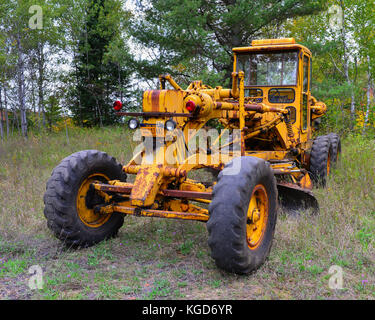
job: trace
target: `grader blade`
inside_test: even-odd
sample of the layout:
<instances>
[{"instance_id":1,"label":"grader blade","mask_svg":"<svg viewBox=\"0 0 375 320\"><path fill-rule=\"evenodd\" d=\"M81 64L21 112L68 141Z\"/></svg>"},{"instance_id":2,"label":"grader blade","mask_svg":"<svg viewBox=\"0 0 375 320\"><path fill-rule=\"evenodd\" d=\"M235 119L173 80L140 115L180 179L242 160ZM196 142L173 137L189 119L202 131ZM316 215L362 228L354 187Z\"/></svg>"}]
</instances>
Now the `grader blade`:
<instances>
[{"instance_id":1,"label":"grader blade","mask_svg":"<svg viewBox=\"0 0 375 320\"><path fill-rule=\"evenodd\" d=\"M319 214L319 204L312 191L308 189L304 189L295 185L287 183L278 183L277 186L278 189L279 203L283 211L293 216L299 215L300 211L310 211L314 214Z\"/></svg>"}]
</instances>

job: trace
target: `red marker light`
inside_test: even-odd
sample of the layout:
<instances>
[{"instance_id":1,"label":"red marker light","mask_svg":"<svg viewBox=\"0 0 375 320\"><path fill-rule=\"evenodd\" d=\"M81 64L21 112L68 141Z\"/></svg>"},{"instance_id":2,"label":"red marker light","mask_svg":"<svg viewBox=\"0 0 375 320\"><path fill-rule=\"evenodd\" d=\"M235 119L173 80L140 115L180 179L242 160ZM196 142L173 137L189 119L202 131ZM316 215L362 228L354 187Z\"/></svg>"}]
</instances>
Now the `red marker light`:
<instances>
[{"instance_id":1,"label":"red marker light","mask_svg":"<svg viewBox=\"0 0 375 320\"><path fill-rule=\"evenodd\" d=\"M123 105L121 101L118 100L114 102L113 107L115 111L120 111L122 109Z\"/></svg>"},{"instance_id":2,"label":"red marker light","mask_svg":"<svg viewBox=\"0 0 375 320\"><path fill-rule=\"evenodd\" d=\"M194 101L190 100L186 103L186 109L190 112L194 112L195 108L196 110L196 105Z\"/></svg>"}]
</instances>

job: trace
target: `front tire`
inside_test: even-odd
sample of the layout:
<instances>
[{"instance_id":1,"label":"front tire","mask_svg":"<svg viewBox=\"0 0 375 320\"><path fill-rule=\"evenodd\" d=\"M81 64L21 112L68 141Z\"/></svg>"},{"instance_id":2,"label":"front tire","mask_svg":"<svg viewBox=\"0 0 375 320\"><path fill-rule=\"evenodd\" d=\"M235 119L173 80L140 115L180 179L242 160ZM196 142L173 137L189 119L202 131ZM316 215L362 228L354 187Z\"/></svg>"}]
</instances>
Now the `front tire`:
<instances>
[{"instance_id":1,"label":"front tire","mask_svg":"<svg viewBox=\"0 0 375 320\"><path fill-rule=\"evenodd\" d=\"M209 235L208 243L211 249L211 254L217 266L227 271L242 274L247 274L257 269L262 265L269 254L273 240L277 217L277 192L276 181L273 172L268 163L261 159L253 157L240 157L227 164L219 175L217 183L213 189L213 199L209 206L210 218L207 224ZM230 174L231 169L240 168L237 174Z\"/></svg>"},{"instance_id":2,"label":"front tire","mask_svg":"<svg viewBox=\"0 0 375 320\"><path fill-rule=\"evenodd\" d=\"M106 182L110 180L119 180L126 181L126 174L122 172L122 167L114 158L103 152L95 150L85 150L73 154L62 160L60 164L54 169L50 178L47 183L46 192L44 196L44 203L45 205L44 214L47 219L47 225L54 233L56 237L63 241L68 246L79 247L77 246L87 247L116 235L123 223L124 215L116 213L104 215L94 212L92 203L98 204L105 201L89 190L90 184L94 181Z\"/></svg>"}]
</instances>

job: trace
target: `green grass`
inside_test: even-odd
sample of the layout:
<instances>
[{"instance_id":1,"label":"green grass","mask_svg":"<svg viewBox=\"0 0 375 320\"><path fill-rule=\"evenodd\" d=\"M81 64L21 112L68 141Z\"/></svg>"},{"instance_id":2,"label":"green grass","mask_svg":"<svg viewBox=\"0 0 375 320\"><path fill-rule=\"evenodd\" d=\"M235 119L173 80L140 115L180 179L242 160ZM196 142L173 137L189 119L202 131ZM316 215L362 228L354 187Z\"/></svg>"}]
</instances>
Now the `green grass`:
<instances>
[{"instance_id":1,"label":"green grass","mask_svg":"<svg viewBox=\"0 0 375 320\"><path fill-rule=\"evenodd\" d=\"M1 264L0 274L0 278L6 276L11 277L15 277L26 272L27 268L27 261L22 259L15 259L13 260L9 259L9 260Z\"/></svg>"},{"instance_id":2,"label":"green grass","mask_svg":"<svg viewBox=\"0 0 375 320\"><path fill-rule=\"evenodd\" d=\"M207 231L204 223L145 218L127 217L117 237L87 249L67 250L48 230L43 213L43 197L45 186L53 168L65 157L76 151L88 149L98 149L109 153L124 164L130 158L135 145L127 131L122 128L106 128L102 129L75 129L69 131L69 145L66 140L65 132L40 136L30 135L28 142L18 137L0 144L0 257L0 299L375 299L375 194L372 189L375 184L375 141L352 136L343 140L343 152L340 164L329 180L327 189L314 191L320 205L320 214L316 216L304 215L294 218L283 215L278 218L273 247L265 264L256 272L248 276L238 276L224 272L216 267L207 244ZM28 289L29 267L38 264L44 270L44 289L35 291ZM329 268L336 264L344 269L344 290L332 290L328 288Z\"/></svg>"}]
</instances>

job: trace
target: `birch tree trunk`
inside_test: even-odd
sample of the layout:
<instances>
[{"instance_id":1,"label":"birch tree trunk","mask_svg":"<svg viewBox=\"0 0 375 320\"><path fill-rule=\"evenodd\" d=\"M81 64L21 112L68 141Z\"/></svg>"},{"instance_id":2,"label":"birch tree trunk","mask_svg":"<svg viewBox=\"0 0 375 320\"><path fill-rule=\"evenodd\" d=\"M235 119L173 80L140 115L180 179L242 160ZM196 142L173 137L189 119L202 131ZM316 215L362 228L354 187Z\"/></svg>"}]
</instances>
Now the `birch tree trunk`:
<instances>
[{"instance_id":1,"label":"birch tree trunk","mask_svg":"<svg viewBox=\"0 0 375 320\"><path fill-rule=\"evenodd\" d=\"M39 108L39 116L41 112L42 114L42 121L44 128L46 125L45 109L44 100L44 87L43 89L44 81L44 61L45 63L44 54L44 45L41 41L38 44L38 53L37 57L38 63L38 70L39 74L38 79L38 88Z\"/></svg>"},{"instance_id":2,"label":"birch tree trunk","mask_svg":"<svg viewBox=\"0 0 375 320\"><path fill-rule=\"evenodd\" d=\"M9 137L10 131L9 120L8 113L7 96L6 84L5 83L3 87L4 95L4 100L5 116L6 127L7 135L7 140Z\"/></svg>"},{"instance_id":3,"label":"birch tree trunk","mask_svg":"<svg viewBox=\"0 0 375 320\"><path fill-rule=\"evenodd\" d=\"M2 88L0 85L0 133L1 141L5 140L4 139L3 123L4 117L3 111L2 94Z\"/></svg>"},{"instance_id":4,"label":"birch tree trunk","mask_svg":"<svg viewBox=\"0 0 375 320\"><path fill-rule=\"evenodd\" d=\"M350 125L350 129L353 129L353 126L355 118L355 94L353 85L354 85L353 81L350 79L349 68L349 58L347 41L348 37L347 36L347 32L345 26L345 8L343 2L344 1L340 1L342 12L343 24L341 30L341 39L343 46L343 56L344 60L343 64L344 68L344 74L347 82L351 89L351 101L350 118L351 120Z\"/></svg>"},{"instance_id":5,"label":"birch tree trunk","mask_svg":"<svg viewBox=\"0 0 375 320\"><path fill-rule=\"evenodd\" d=\"M36 112L36 107L35 90L35 73L31 65L30 67L31 89L31 104L34 115Z\"/></svg>"},{"instance_id":6,"label":"birch tree trunk","mask_svg":"<svg viewBox=\"0 0 375 320\"><path fill-rule=\"evenodd\" d=\"M371 60L369 55L367 55L368 68L367 75L367 101L366 112L365 117L363 130L362 134L364 135L365 134L367 125L369 120L369 116L371 104L372 79L371 68Z\"/></svg>"},{"instance_id":7,"label":"birch tree trunk","mask_svg":"<svg viewBox=\"0 0 375 320\"><path fill-rule=\"evenodd\" d=\"M25 86L24 67L24 63L23 50L20 37L20 33L18 31L17 35L17 39L18 59L17 68L18 90L18 94L20 107L21 127L22 134L26 139L27 137L27 119L26 114L25 91Z\"/></svg>"}]
</instances>

